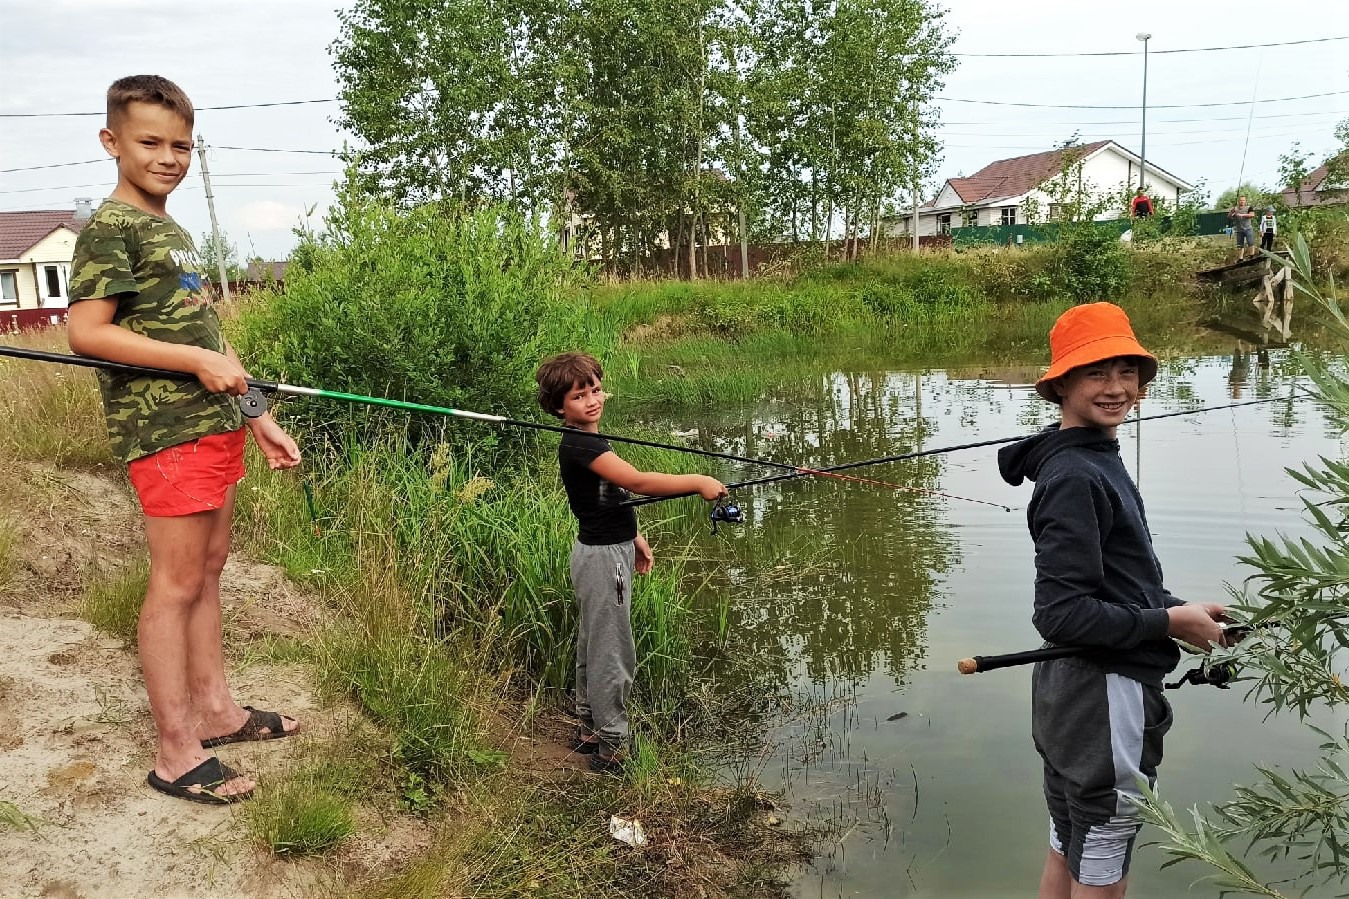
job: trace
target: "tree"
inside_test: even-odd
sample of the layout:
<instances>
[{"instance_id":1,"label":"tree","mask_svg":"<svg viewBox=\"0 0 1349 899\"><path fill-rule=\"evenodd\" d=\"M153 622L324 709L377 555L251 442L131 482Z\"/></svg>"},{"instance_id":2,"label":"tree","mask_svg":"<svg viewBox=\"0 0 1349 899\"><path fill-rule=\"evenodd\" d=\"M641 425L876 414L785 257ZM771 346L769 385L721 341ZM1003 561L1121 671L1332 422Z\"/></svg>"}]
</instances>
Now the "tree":
<instances>
[{"instance_id":1,"label":"tree","mask_svg":"<svg viewBox=\"0 0 1349 899\"><path fill-rule=\"evenodd\" d=\"M1309 155L1302 150L1299 142L1294 142L1288 152L1279 156L1279 166L1280 184L1297 195L1301 193L1302 186L1310 173L1309 160Z\"/></svg>"},{"instance_id":2,"label":"tree","mask_svg":"<svg viewBox=\"0 0 1349 899\"><path fill-rule=\"evenodd\" d=\"M1249 553L1239 560L1253 571L1256 596L1231 607L1253 625L1252 635L1229 650L1216 655L1212 663L1234 660L1254 674L1249 695L1269 705L1272 711L1292 711L1322 739L1323 757L1315 770L1286 773L1257 766L1261 781L1254 786L1237 786L1235 798L1217 806L1218 824L1191 808L1193 828L1180 821L1171 806L1152 795L1145 815L1166 834L1162 849L1179 860L1198 860L1217 869L1213 884L1226 891L1271 897L1300 894L1330 882L1349 883L1349 731L1335 736L1312 724L1313 709L1337 709L1349 701L1349 692L1340 680L1339 654L1349 643L1349 464L1324 458L1287 472L1308 491L1301 499L1317 540L1248 536ZM1338 304L1333 287L1324 295L1315 285L1310 252L1301 235L1293 235L1292 262L1298 291L1325 306L1334 327L1349 347L1349 323ZM1331 410L1331 419L1341 431L1349 430L1349 380L1320 362L1305 357L1304 365L1315 386L1316 397ZM1270 858L1294 857L1305 862L1307 874L1280 888L1266 882L1228 847L1236 842Z\"/></svg>"},{"instance_id":3,"label":"tree","mask_svg":"<svg viewBox=\"0 0 1349 899\"><path fill-rule=\"evenodd\" d=\"M1249 207L1260 208L1280 202L1280 197L1278 193L1269 191L1250 182L1245 182L1237 186L1224 191L1219 195L1214 205L1215 211L1226 211L1235 206L1240 196L1246 196Z\"/></svg>"},{"instance_id":4,"label":"tree","mask_svg":"<svg viewBox=\"0 0 1349 899\"><path fill-rule=\"evenodd\" d=\"M925 101L940 90L955 61L948 51L953 38L943 30L943 11L923 0L843 0L825 5L804 0L764 0L750 8L751 30L758 38L755 63L746 76L751 99L748 130L765 155L763 204L777 230L799 240L803 230L811 240L827 240L834 232L834 219L842 213L844 238L855 238L865 217L874 224L883 204L909 192L931 172L939 149L932 135L937 113Z\"/></svg>"},{"instance_id":5,"label":"tree","mask_svg":"<svg viewBox=\"0 0 1349 899\"><path fill-rule=\"evenodd\" d=\"M844 233L855 240L883 203L929 173L938 148L930 132L936 112L925 104L954 65L940 11L927 0L699 0L675 4L662 0L449 0L360 0L341 15L342 34L332 47L344 105L340 121L369 147L347 155L362 191L407 205L451 201L463 207L496 200L550 213L560 222L582 221L606 260L636 267L662 244L686 262L691 275L706 265L706 246L714 233L762 231L766 222L790 222L789 234L798 237L808 214L812 240L829 236L836 213L843 213Z\"/></svg>"},{"instance_id":6,"label":"tree","mask_svg":"<svg viewBox=\"0 0 1349 899\"><path fill-rule=\"evenodd\" d=\"M209 280L216 281L219 277L219 270L217 245L212 232L204 232L199 245L199 254L203 270ZM224 247L224 256L226 276L230 281L237 281L243 277L245 270L241 265L237 246L229 240L227 233L222 228L219 232L220 245Z\"/></svg>"}]
</instances>

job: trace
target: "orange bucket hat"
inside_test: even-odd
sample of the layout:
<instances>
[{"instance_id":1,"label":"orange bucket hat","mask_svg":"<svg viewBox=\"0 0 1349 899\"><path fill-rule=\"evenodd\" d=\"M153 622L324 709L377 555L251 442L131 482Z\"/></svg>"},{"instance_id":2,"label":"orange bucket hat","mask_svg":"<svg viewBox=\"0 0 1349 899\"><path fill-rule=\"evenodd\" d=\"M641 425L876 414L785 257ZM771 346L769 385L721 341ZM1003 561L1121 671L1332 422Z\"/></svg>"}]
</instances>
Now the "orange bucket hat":
<instances>
[{"instance_id":1,"label":"orange bucket hat","mask_svg":"<svg viewBox=\"0 0 1349 899\"><path fill-rule=\"evenodd\" d=\"M1049 332L1052 364L1035 385L1036 392L1046 400L1059 405L1061 399L1054 391L1051 382L1075 368L1116 357L1131 356L1139 359L1139 385L1145 385L1156 377L1158 361L1137 341L1126 313L1118 306L1104 301L1071 307L1061 315Z\"/></svg>"}]
</instances>

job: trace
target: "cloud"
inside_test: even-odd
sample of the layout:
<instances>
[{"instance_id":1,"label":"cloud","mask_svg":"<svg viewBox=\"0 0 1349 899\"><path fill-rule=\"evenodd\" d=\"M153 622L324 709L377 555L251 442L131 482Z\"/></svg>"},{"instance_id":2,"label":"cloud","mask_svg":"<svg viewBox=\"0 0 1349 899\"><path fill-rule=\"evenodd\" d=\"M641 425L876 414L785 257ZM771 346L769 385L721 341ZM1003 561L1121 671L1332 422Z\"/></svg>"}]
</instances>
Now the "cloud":
<instances>
[{"instance_id":1,"label":"cloud","mask_svg":"<svg viewBox=\"0 0 1349 899\"><path fill-rule=\"evenodd\" d=\"M233 214L232 230L248 231L289 230L295 228L300 222L304 212L301 207L289 205L275 201L268 200L247 203L238 208Z\"/></svg>"}]
</instances>

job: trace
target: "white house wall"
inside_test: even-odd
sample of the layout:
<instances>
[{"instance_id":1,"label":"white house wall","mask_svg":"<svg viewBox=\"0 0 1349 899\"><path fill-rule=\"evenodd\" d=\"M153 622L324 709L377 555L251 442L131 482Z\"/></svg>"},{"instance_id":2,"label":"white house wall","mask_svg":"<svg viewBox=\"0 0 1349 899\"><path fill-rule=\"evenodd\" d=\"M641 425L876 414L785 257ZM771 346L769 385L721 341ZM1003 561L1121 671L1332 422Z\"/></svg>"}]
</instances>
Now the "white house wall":
<instances>
[{"instance_id":1,"label":"white house wall","mask_svg":"<svg viewBox=\"0 0 1349 899\"><path fill-rule=\"evenodd\" d=\"M19 256L19 308L35 308L45 306L56 308L67 306L70 270L76 238L75 233L64 227L59 227ZM59 270L60 295L56 297L46 297L44 266L55 265Z\"/></svg>"}]
</instances>

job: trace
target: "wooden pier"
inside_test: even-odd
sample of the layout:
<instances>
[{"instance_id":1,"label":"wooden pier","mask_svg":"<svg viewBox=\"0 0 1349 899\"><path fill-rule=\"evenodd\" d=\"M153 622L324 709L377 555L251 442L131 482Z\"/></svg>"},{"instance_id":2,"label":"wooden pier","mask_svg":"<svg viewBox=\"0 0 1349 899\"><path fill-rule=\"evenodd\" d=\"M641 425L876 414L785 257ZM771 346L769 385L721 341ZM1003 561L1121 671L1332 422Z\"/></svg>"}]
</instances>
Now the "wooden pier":
<instances>
[{"instance_id":1,"label":"wooden pier","mask_svg":"<svg viewBox=\"0 0 1349 899\"><path fill-rule=\"evenodd\" d=\"M1243 260L1196 272L1195 277L1199 280L1231 287L1236 287L1260 280L1271 274L1271 259L1263 253ZM1287 251L1282 251L1273 255L1287 259Z\"/></svg>"},{"instance_id":2,"label":"wooden pier","mask_svg":"<svg viewBox=\"0 0 1349 899\"><path fill-rule=\"evenodd\" d=\"M1267 339L1270 332L1276 333L1286 345L1291 335L1291 319L1293 308L1293 285L1290 266L1275 263L1268 255L1261 254L1254 257L1195 273L1197 279L1233 288L1260 282L1251 301L1261 318L1262 335ZM1273 255L1288 260L1287 250Z\"/></svg>"}]
</instances>

